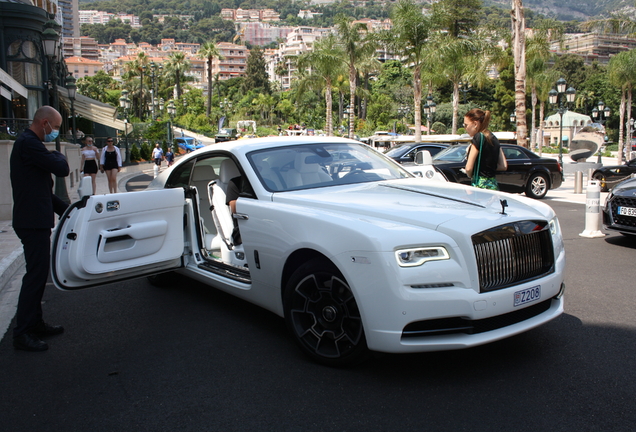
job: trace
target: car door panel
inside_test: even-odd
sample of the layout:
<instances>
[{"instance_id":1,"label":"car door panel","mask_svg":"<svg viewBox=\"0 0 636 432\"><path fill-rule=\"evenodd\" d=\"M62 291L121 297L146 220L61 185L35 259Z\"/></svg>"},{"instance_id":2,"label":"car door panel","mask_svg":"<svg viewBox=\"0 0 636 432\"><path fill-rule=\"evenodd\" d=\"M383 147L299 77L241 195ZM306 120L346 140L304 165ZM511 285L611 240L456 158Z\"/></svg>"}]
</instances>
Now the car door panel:
<instances>
[{"instance_id":1,"label":"car door panel","mask_svg":"<svg viewBox=\"0 0 636 432\"><path fill-rule=\"evenodd\" d=\"M183 216L185 199L183 188L157 190L92 196L81 203L76 203L68 209L54 233L52 249L52 274L54 282L60 289L74 289L106 283L180 267L184 246Z\"/></svg>"}]
</instances>

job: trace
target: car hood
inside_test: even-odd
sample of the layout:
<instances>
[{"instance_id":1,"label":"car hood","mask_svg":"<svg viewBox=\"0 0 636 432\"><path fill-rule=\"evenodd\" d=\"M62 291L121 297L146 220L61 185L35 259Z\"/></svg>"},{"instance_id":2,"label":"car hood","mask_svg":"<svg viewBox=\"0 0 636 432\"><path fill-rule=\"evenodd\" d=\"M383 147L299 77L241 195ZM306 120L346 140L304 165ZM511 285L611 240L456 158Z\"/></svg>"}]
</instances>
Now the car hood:
<instances>
[{"instance_id":1,"label":"car hood","mask_svg":"<svg viewBox=\"0 0 636 432\"><path fill-rule=\"evenodd\" d=\"M432 182L420 179L404 179L391 181L359 184L277 193L273 195L273 201L302 207L308 211L311 209L340 212L361 217L370 217L434 229L456 218L477 219L491 223L502 219L502 200L506 200L508 205L505 209L507 221L532 218L549 219L555 215L549 206L526 198L504 193L484 190L452 183Z\"/></svg>"},{"instance_id":2,"label":"car hood","mask_svg":"<svg viewBox=\"0 0 636 432\"><path fill-rule=\"evenodd\" d=\"M615 195L631 196L636 197L636 178L632 178L617 184L612 190L612 194Z\"/></svg>"}]
</instances>

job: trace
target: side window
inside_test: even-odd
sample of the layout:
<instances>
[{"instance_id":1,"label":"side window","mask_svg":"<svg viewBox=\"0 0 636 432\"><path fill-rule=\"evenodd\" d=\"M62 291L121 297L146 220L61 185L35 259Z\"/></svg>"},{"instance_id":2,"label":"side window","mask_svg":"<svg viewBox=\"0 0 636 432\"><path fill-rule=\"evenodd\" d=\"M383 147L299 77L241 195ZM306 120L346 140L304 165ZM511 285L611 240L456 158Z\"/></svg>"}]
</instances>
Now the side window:
<instances>
[{"instance_id":1,"label":"side window","mask_svg":"<svg viewBox=\"0 0 636 432\"><path fill-rule=\"evenodd\" d=\"M504 154L506 158L506 159L510 160L521 159L525 159L526 157L522 152L516 149L512 148L504 148Z\"/></svg>"},{"instance_id":2,"label":"side window","mask_svg":"<svg viewBox=\"0 0 636 432\"><path fill-rule=\"evenodd\" d=\"M166 187L168 188L185 187L189 185L189 181L193 166L195 161L193 160L189 162L181 165L177 168L171 173L170 177L166 183Z\"/></svg>"}]
</instances>

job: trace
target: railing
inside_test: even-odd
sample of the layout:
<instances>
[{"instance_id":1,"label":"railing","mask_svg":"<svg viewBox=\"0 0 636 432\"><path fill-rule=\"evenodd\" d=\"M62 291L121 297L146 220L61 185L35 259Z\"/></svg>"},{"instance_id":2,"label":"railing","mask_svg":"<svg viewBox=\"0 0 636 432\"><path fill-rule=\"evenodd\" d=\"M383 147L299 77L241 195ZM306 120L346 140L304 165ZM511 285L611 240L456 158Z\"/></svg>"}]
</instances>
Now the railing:
<instances>
[{"instance_id":1,"label":"railing","mask_svg":"<svg viewBox=\"0 0 636 432\"><path fill-rule=\"evenodd\" d=\"M15 140L23 131L29 127L31 123L31 119L2 118L0 118L0 139Z\"/></svg>"}]
</instances>

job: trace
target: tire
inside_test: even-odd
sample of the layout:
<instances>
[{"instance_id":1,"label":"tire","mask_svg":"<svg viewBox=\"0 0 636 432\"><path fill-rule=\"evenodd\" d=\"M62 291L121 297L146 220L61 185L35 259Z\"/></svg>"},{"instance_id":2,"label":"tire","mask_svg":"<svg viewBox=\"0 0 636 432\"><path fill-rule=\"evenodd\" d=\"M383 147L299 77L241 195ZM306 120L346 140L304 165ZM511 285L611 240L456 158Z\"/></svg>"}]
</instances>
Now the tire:
<instances>
[{"instance_id":1,"label":"tire","mask_svg":"<svg viewBox=\"0 0 636 432\"><path fill-rule=\"evenodd\" d=\"M533 173L530 177L527 183L525 193L528 197L536 199L540 199L544 198L547 193L549 189L549 184L548 179L546 175L542 173Z\"/></svg>"},{"instance_id":2,"label":"tire","mask_svg":"<svg viewBox=\"0 0 636 432\"><path fill-rule=\"evenodd\" d=\"M325 259L313 259L300 266L293 274L286 286L283 299L284 303L285 321L290 332L303 351L316 362L330 366L346 366L357 364L366 358L369 353L366 343L361 316L355 298L343 276L333 264Z\"/></svg>"},{"instance_id":3,"label":"tire","mask_svg":"<svg viewBox=\"0 0 636 432\"><path fill-rule=\"evenodd\" d=\"M609 190L605 176L601 173L594 173L592 178L598 181L599 181L601 192L608 192Z\"/></svg>"}]
</instances>

